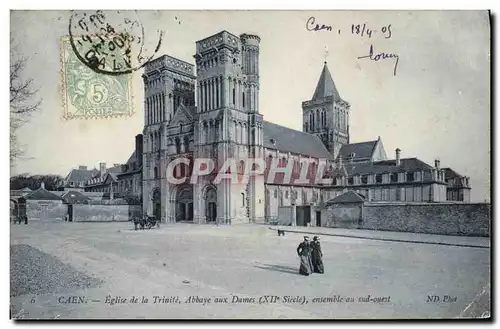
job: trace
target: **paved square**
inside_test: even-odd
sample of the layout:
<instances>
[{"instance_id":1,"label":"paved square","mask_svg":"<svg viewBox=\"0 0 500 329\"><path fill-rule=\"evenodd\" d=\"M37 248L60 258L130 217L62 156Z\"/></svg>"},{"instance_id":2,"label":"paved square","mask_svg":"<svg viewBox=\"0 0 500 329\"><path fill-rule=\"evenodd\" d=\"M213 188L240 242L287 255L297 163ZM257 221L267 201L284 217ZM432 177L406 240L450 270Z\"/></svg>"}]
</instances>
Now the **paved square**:
<instances>
[{"instance_id":1,"label":"paved square","mask_svg":"<svg viewBox=\"0 0 500 329\"><path fill-rule=\"evenodd\" d=\"M11 225L11 311L14 318L97 319L179 319L302 318L309 319L382 318L450 318L462 316L479 316L489 309L490 251L487 238L469 238L469 244L477 244L480 248L372 240L365 237L377 236L377 232L362 231L364 238L321 236L326 274L305 277L298 274L297 244L302 240L302 233L288 233L282 238L266 226L216 226L183 224L167 225L147 231L134 231L132 223L95 223L33 222L28 225ZM462 237L442 237L449 243ZM394 236L404 237L404 233L390 233ZM421 235L423 241L429 241L429 236Z\"/></svg>"}]
</instances>

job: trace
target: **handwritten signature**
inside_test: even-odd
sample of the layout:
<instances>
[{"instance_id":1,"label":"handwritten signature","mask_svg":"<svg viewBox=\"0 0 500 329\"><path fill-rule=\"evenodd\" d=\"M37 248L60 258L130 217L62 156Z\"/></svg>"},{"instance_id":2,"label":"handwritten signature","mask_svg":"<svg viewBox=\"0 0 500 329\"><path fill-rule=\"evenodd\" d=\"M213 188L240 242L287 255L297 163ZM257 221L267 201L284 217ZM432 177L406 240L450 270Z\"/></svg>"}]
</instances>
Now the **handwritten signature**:
<instances>
[{"instance_id":1,"label":"handwritten signature","mask_svg":"<svg viewBox=\"0 0 500 329\"><path fill-rule=\"evenodd\" d=\"M391 59L395 59L395 62L393 71L393 75L396 76L398 64L399 62L399 55L394 53L387 53L381 52L377 54L375 54L374 48L373 44L371 45L370 46L370 50L369 55L358 57L358 59L364 59L368 58L373 61L377 62L382 60Z\"/></svg>"}]
</instances>

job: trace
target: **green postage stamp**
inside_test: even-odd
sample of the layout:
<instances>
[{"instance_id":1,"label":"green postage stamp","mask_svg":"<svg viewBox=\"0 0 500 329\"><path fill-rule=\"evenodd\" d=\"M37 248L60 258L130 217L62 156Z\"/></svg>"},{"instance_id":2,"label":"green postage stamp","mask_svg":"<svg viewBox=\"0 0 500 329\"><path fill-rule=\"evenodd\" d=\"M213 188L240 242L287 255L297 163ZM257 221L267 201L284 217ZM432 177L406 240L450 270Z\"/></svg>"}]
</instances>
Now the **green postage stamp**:
<instances>
[{"instance_id":1,"label":"green postage stamp","mask_svg":"<svg viewBox=\"0 0 500 329\"><path fill-rule=\"evenodd\" d=\"M73 119L106 118L124 116L129 116L133 114L132 95L132 79L131 74L122 74L116 75L101 73L94 71L76 55L74 49L71 44L69 37L61 37L61 92L64 110L63 118L68 119ZM79 43L74 43L77 47Z\"/></svg>"}]
</instances>

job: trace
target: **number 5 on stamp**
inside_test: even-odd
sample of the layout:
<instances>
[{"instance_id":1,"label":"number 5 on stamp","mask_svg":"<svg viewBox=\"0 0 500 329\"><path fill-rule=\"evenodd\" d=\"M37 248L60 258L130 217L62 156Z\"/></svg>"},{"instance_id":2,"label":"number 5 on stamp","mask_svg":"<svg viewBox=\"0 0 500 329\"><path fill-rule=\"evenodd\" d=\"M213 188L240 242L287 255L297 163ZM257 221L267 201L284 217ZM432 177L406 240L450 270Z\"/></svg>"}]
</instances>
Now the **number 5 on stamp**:
<instances>
[{"instance_id":1,"label":"number 5 on stamp","mask_svg":"<svg viewBox=\"0 0 500 329\"><path fill-rule=\"evenodd\" d=\"M132 78L131 74L110 75L111 74L98 73L93 70L76 56L70 44L69 37L61 37L61 92L63 107L64 108L63 117L67 119L112 118L111 117L131 116L133 114L132 91Z\"/></svg>"}]
</instances>

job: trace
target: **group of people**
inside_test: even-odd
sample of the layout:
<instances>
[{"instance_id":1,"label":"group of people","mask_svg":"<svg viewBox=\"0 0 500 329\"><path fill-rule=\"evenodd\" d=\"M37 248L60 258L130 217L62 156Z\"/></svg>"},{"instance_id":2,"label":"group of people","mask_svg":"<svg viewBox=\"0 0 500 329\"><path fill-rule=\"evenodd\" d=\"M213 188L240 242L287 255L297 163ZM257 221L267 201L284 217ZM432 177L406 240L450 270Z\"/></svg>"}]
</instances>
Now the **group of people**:
<instances>
[{"instance_id":1,"label":"group of people","mask_svg":"<svg viewBox=\"0 0 500 329\"><path fill-rule=\"evenodd\" d=\"M300 264L299 273L303 275L307 276L313 273L317 273L324 274L323 255L320 243L318 236L314 236L311 243L308 236L304 236L304 241L300 243L297 249L297 253L300 259Z\"/></svg>"}]
</instances>

